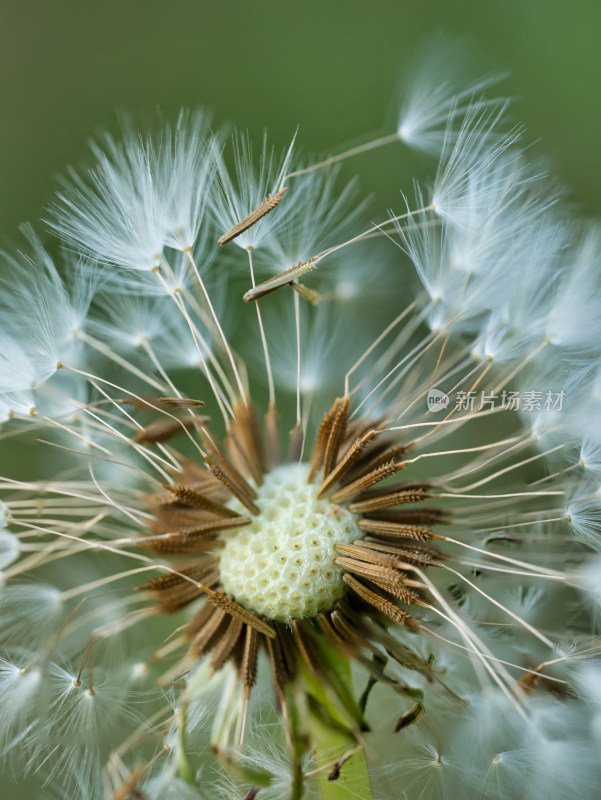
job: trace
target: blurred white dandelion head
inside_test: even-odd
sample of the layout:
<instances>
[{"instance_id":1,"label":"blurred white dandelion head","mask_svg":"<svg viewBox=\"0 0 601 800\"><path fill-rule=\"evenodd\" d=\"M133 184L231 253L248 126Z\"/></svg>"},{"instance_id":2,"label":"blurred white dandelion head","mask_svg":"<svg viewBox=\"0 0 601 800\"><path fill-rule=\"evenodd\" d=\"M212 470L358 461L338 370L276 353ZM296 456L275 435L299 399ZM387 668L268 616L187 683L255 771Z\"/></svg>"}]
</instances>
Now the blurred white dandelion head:
<instances>
[{"instance_id":1,"label":"blurred white dandelion head","mask_svg":"<svg viewBox=\"0 0 601 800\"><path fill-rule=\"evenodd\" d=\"M0 488L0 688L2 696L0 750L17 780L76 798L181 797L299 798L338 787L362 796L432 797L594 798L598 779L599 706L600 464L599 236L596 223L577 221L523 144L524 132L507 118L507 102L483 96L497 80L465 78L448 70L451 52L439 41L411 86L395 133L318 163L297 155L296 138L280 152L245 135L211 132L204 114L186 112L150 134L125 120L120 138L107 137L93 146L94 165L85 173L72 170L52 209L53 227L65 249L47 246L27 227L25 248L1 254L8 268L0 298L0 437L33 454L28 476L4 462ZM403 194L403 208L370 218L355 181L345 184L333 163L399 140L439 158L431 176Z\"/></svg>"}]
</instances>

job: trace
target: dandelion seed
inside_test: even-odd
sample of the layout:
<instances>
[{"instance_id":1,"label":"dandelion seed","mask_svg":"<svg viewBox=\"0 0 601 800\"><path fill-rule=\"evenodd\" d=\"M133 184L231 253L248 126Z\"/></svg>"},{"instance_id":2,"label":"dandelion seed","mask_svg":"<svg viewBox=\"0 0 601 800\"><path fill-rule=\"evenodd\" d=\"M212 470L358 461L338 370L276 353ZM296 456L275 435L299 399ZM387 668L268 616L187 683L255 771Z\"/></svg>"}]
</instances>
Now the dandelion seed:
<instances>
[{"instance_id":1,"label":"dandelion seed","mask_svg":"<svg viewBox=\"0 0 601 800\"><path fill-rule=\"evenodd\" d=\"M252 146L248 138L241 135L233 139L234 170L232 175L227 167L221 151L215 147L214 153L219 189L215 196L212 208L216 221L227 231L217 240L220 246L232 241L244 249L255 248L282 223L282 218L275 211L287 189L282 183L294 153L294 139L279 160L268 148L265 136L258 165L254 163Z\"/></svg>"},{"instance_id":2,"label":"dandelion seed","mask_svg":"<svg viewBox=\"0 0 601 800\"><path fill-rule=\"evenodd\" d=\"M253 211L219 238L218 244L222 246L228 243L239 236L253 226L263 217L275 209L279 205L284 193L288 190L283 186L274 196L270 195Z\"/></svg>"}]
</instances>

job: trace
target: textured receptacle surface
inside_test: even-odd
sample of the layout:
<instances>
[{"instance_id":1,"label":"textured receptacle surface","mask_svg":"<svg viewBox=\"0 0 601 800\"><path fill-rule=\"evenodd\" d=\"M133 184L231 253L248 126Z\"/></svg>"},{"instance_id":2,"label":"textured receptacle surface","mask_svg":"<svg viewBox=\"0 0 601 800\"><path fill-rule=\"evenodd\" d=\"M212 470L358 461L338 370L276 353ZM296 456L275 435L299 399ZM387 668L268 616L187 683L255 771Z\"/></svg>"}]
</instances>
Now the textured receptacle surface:
<instances>
[{"instance_id":1,"label":"textured receptacle surface","mask_svg":"<svg viewBox=\"0 0 601 800\"><path fill-rule=\"evenodd\" d=\"M318 611L328 608L345 593L346 585L342 579L342 570L334 564L336 543L351 542L363 537L364 533L358 528L356 515L324 499L316 499L316 484L307 484L309 466L305 464L282 465L266 475L263 485L259 487L256 503L262 513L254 517L251 524L240 529L223 533L220 539L225 543L220 562L220 579L225 592L250 611L279 621L314 616ZM236 501L229 504L237 509ZM240 514L246 511L240 506Z\"/></svg>"}]
</instances>

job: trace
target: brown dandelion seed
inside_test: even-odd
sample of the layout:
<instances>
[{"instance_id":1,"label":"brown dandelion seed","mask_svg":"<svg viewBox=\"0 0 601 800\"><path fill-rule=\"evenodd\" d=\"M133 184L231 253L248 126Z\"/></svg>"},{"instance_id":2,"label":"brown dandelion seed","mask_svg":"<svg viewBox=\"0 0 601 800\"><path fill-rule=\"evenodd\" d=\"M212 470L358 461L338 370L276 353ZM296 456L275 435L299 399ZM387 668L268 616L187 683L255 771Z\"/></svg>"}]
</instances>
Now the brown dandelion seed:
<instances>
[{"instance_id":1,"label":"brown dandelion seed","mask_svg":"<svg viewBox=\"0 0 601 800\"><path fill-rule=\"evenodd\" d=\"M367 513L380 510L399 505L417 503L434 496L427 493L427 486L414 486L412 485L392 490L372 494L362 499L355 501L349 506L350 510L359 513Z\"/></svg>"},{"instance_id":2,"label":"brown dandelion seed","mask_svg":"<svg viewBox=\"0 0 601 800\"><path fill-rule=\"evenodd\" d=\"M198 417L188 416L180 418L168 418L157 421L139 430L133 437L134 441L142 443L157 444L167 442L175 436L193 428L204 425L209 421L209 417Z\"/></svg>"},{"instance_id":3,"label":"brown dandelion seed","mask_svg":"<svg viewBox=\"0 0 601 800\"><path fill-rule=\"evenodd\" d=\"M405 467L406 462L398 462L391 459L365 475L348 484L344 485L332 495L332 500L338 503L347 501L364 492L378 483L394 475Z\"/></svg>"},{"instance_id":4,"label":"brown dandelion seed","mask_svg":"<svg viewBox=\"0 0 601 800\"><path fill-rule=\"evenodd\" d=\"M158 400L159 404L167 408L187 410L200 408L204 406L205 402L200 400L176 397L175 398L167 397L160 397Z\"/></svg>"},{"instance_id":5,"label":"brown dandelion seed","mask_svg":"<svg viewBox=\"0 0 601 800\"><path fill-rule=\"evenodd\" d=\"M415 624L412 620L411 615L401 609L395 604L371 590L361 582L351 575L345 574L342 578L356 594L369 605L374 607L378 611L400 625L406 625Z\"/></svg>"},{"instance_id":6,"label":"brown dandelion seed","mask_svg":"<svg viewBox=\"0 0 601 800\"><path fill-rule=\"evenodd\" d=\"M311 271L316 267L319 260L316 256L305 262L300 261L292 267L255 286L244 294L243 298L244 302L248 303L259 299L271 293L284 286L295 283L297 279Z\"/></svg>"},{"instance_id":7,"label":"brown dandelion seed","mask_svg":"<svg viewBox=\"0 0 601 800\"><path fill-rule=\"evenodd\" d=\"M164 487L171 492L184 507L188 507L202 509L224 517L238 517L238 513L222 504L212 500L190 486L180 485Z\"/></svg>"},{"instance_id":8,"label":"brown dandelion seed","mask_svg":"<svg viewBox=\"0 0 601 800\"><path fill-rule=\"evenodd\" d=\"M218 239L218 243L221 247L239 236L254 225L261 219L277 207L288 187L281 187L275 195L269 195L258 207L230 229Z\"/></svg>"},{"instance_id":9,"label":"brown dandelion seed","mask_svg":"<svg viewBox=\"0 0 601 800\"><path fill-rule=\"evenodd\" d=\"M131 406L136 410L148 411L149 410L156 410L161 407L165 408L180 409L184 410L201 408L205 405L204 401L180 397L155 397L151 396L145 397L140 397L132 395L128 395L118 401L122 404Z\"/></svg>"},{"instance_id":10,"label":"brown dandelion seed","mask_svg":"<svg viewBox=\"0 0 601 800\"><path fill-rule=\"evenodd\" d=\"M358 525L362 530L382 536L387 537L398 537L425 541L432 538L432 532L424 526L414 525L399 523L393 521L368 519L366 518L359 521Z\"/></svg>"},{"instance_id":11,"label":"brown dandelion seed","mask_svg":"<svg viewBox=\"0 0 601 800\"><path fill-rule=\"evenodd\" d=\"M359 438L354 440L336 467L329 472L322 483L317 493L318 498L325 495L335 484L339 482L359 459L366 447L370 446L376 435L376 430L371 430Z\"/></svg>"},{"instance_id":12,"label":"brown dandelion seed","mask_svg":"<svg viewBox=\"0 0 601 800\"><path fill-rule=\"evenodd\" d=\"M250 696L250 692L256 681L257 673L258 651L258 631L250 626L246 627L244 650L242 661L240 668L240 673L245 689L246 696Z\"/></svg>"}]
</instances>

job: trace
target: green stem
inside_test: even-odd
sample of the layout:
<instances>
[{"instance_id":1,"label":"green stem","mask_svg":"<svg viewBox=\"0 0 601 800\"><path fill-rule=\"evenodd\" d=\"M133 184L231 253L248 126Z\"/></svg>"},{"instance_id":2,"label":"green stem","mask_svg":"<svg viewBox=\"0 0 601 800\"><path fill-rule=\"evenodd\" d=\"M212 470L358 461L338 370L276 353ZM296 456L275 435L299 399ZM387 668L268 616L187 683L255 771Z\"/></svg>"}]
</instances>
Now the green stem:
<instances>
[{"instance_id":1,"label":"green stem","mask_svg":"<svg viewBox=\"0 0 601 800\"><path fill-rule=\"evenodd\" d=\"M373 796L364 747L356 741L353 744L348 732L341 728L323 725L314 727L314 750L316 767L320 770L318 774L318 785L321 800L349 800L360 796L364 800L373 800ZM337 672L342 683L346 685L352 696L354 691L350 665L347 661L345 665L339 665Z\"/></svg>"},{"instance_id":2,"label":"green stem","mask_svg":"<svg viewBox=\"0 0 601 800\"><path fill-rule=\"evenodd\" d=\"M194 772L191 766L186 753L186 736L187 714L187 704L185 700L181 703L179 711L179 740L178 763L178 773L180 778L188 784L198 790L198 786L195 779Z\"/></svg>"}]
</instances>

